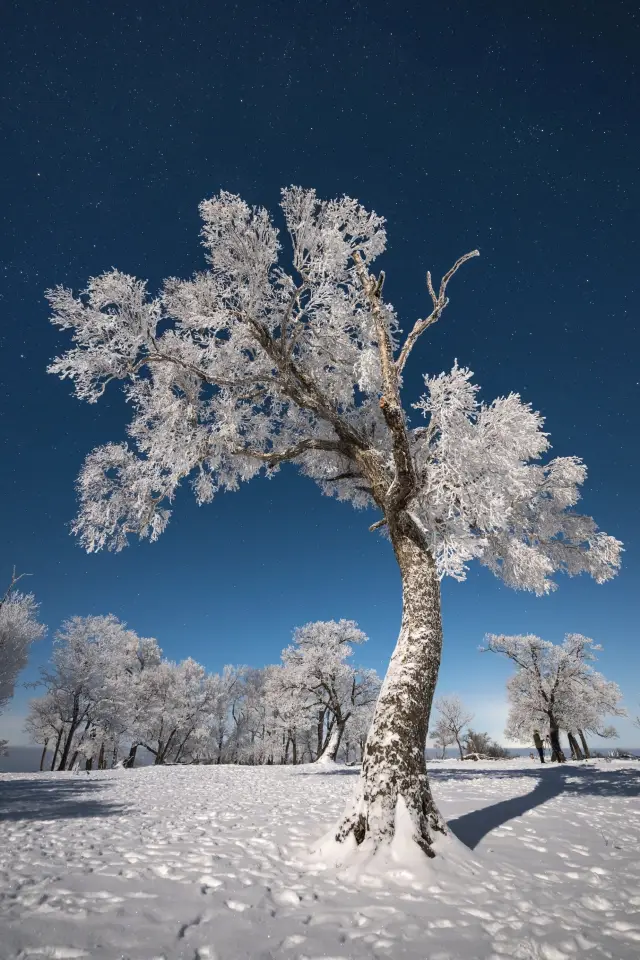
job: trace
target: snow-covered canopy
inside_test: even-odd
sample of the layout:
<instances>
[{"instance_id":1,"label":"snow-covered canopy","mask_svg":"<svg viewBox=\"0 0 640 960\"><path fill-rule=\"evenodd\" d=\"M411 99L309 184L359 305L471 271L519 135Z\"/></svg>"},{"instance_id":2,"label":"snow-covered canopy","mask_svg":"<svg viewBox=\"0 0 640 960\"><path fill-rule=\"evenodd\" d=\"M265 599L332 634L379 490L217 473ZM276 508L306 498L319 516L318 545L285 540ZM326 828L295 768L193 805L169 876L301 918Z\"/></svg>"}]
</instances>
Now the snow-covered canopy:
<instances>
[{"instance_id":1,"label":"snow-covered canopy","mask_svg":"<svg viewBox=\"0 0 640 960\"><path fill-rule=\"evenodd\" d=\"M403 340L394 307L382 299L383 274L375 277L368 270L387 245L384 220L349 197L321 202L313 190L284 189L281 205L289 239L290 268L283 269L281 239L268 213L225 191L200 205L209 269L188 280L168 279L158 296L149 296L144 283L115 270L91 280L79 296L60 287L49 292L54 324L72 331L74 347L51 364L50 371L73 381L77 397L95 403L112 379L121 381L132 411L128 442L107 444L89 454L79 479L80 511L74 528L87 550L122 549L132 532L155 540L166 527L177 487L188 478L199 503L290 460L329 493L357 505L378 507L385 521L402 510L414 521L436 561L439 575L464 579L468 560L478 559L511 586L544 593L552 589L554 572L589 572L599 583L614 575L619 565L621 542L599 531L591 518L573 512L587 469L575 456L541 462L550 445L541 417L516 393L482 404L470 370L456 363L451 371L425 377L425 394L398 403L405 363L419 336L440 317L447 304L447 282L474 251L457 261L436 292L428 275L433 308L426 318L417 320Z\"/></svg>"}]
</instances>

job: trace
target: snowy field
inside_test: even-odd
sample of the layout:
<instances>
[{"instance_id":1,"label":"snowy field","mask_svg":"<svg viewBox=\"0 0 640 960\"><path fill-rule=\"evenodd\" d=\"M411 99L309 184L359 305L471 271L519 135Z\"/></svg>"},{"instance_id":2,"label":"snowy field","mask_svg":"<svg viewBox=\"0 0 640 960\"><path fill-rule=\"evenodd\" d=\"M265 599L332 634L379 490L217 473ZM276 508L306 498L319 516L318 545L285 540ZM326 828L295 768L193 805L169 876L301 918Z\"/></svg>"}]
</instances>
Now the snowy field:
<instances>
[{"instance_id":1,"label":"snowy field","mask_svg":"<svg viewBox=\"0 0 640 960\"><path fill-rule=\"evenodd\" d=\"M397 869L393 878L369 874L347 879L305 855L308 841L321 835L340 811L357 773L350 769L207 767L144 768L132 771L0 775L0 955L3 959L53 958L230 960L388 958L431 960L634 958L640 955L640 763L616 761L541 767L521 758L488 764L450 761L431 764L437 800L457 835L472 849L473 873L457 875L430 868L417 874Z\"/></svg>"}]
</instances>

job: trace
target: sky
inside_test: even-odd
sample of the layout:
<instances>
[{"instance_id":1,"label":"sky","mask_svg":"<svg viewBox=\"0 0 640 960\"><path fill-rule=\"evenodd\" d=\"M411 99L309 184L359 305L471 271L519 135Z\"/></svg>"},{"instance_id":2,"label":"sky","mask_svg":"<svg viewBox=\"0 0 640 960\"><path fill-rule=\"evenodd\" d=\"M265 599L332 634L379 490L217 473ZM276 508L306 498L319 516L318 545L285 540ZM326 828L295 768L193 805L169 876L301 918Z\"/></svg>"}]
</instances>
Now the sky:
<instances>
[{"instance_id":1,"label":"sky","mask_svg":"<svg viewBox=\"0 0 640 960\"><path fill-rule=\"evenodd\" d=\"M354 618L371 638L357 658L383 673L400 626L400 581L388 542L367 528L375 517L328 499L290 467L198 508L186 490L177 499L172 523L159 542L134 544L120 554L85 555L68 531L75 512L74 482L85 455L97 444L122 440L128 411L116 389L91 407L73 398L68 385L45 373L48 361L68 347L68 336L49 325L44 290L57 283L81 290L90 277L112 267L148 280L152 291L169 275L186 277L205 266L199 239L198 203L223 188L276 211L281 186L314 186L321 197L352 195L388 219L385 294L398 309L405 330L428 309L425 270L440 276L460 254L478 246L482 254L455 277L445 318L417 345L407 369L407 394L417 399L424 374L451 368L455 358L473 369L485 400L515 390L544 414L555 455L581 455L590 469L581 508L625 544L622 573L609 584L561 577L558 590L546 598L510 591L484 570L472 569L466 583L443 582L444 653L438 692L459 692L475 713L475 725L502 737L508 664L478 650L486 633L534 633L558 642L566 632L582 632L603 644L599 669L621 685L630 710L640 702L640 577L638 247L640 129L637 122L640 16L634 2L438 3L243 1L45 3L22 0L3 4L0 14L0 199L0 580L8 581L13 565L28 574L50 634L37 645L11 707L0 719L0 734L25 743L21 727L32 682L66 616L115 613L142 635L156 636L169 659L193 656L213 671L228 663L264 664L277 661L295 626L314 619ZM619 722L620 743L631 747L640 741L629 720Z\"/></svg>"}]
</instances>

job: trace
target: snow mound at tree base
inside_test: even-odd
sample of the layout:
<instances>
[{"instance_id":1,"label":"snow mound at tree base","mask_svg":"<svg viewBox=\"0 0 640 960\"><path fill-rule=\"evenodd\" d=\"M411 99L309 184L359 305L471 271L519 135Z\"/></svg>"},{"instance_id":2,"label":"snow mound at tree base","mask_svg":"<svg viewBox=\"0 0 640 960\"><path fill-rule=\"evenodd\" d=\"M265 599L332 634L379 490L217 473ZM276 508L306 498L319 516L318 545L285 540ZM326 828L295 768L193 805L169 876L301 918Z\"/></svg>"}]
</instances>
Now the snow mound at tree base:
<instances>
[{"instance_id":1,"label":"snow mound at tree base","mask_svg":"<svg viewBox=\"0 0 640 960\"><path fill-rule=\"evenodd\" d=\"M432 846L434 857L427 856L414 839L413 824L404 800L400 795L396 808L393 840L377 844L372 837L366 839L359 846L352 835L342 842L336 839L338 823L313 845L308 855L308 862L320 868L339 871L340 878L346 881L367 884L368 877L381 876L400 885L409 886L417 881L431 882L445 873L452 876L472 876L482 869L481 864L468 848L452 833L436 834Z\"/></svg>"}]
</instances>

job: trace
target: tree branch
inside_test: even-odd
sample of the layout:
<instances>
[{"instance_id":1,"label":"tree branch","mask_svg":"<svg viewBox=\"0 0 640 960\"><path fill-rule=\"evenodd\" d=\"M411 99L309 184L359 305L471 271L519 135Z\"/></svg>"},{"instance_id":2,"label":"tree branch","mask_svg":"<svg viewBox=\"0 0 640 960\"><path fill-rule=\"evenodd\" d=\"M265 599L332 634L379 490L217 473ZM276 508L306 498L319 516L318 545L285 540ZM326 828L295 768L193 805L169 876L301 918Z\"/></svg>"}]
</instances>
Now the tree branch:
<instances>
[{"instance_id":1,"label":"tree branch","mask_svg":"<svg viewBox=\"0 0 640 960\"><path fill-rule=\"evenodd\" d=\"M335 441L316 439L306 439L293 446L281 451L260 452L242 448L231 450L232 454L261 460L270 466L295 459L303 453L310 450L322 450L334 452L344 452L341 444Z\"/></svg>"},{"instance_id":2,"label":"tree branch","mask_svg":"<svg viewBox=\"0 0 640 960\"><path fill-rule=\"evenodd\" d=\"M386 525L388 521L384 517L374 523L369 527L369 531L372 532Z\"/></svg>"},{"instance_id":3,"label":"tree branch","mask_svg":"<svg viewBox=\"0 0 640 960\"><path fill-rule=\"evenodd\" d=\"M393 358L393 348L386 318L381 307L381 282L370 276L360 255L357 251L353 256L357 275L369 304L376 329L383 382L383 394L380 403L384 418L391 434L395 472L395 476L386 494L387 507L394 512L403 509L416 488L417 483L403 410L401 404L398 381L398 375Z\"/></svg>"},{"instance_id":4,"label":"tree branch","mask_svg":"<svg viewBox=\"0 0 640 960\"><path fill-rule=\"evenodd\" d=\"M0 608L9 598L12 592L19 580L26 576L30 576L31 574L24 573L19 575L16 574L16 569L15 564L12 571L11 581L4 595L0 600Z\"/></svg>"},{"instance_id":5,"label":"tree branch","mask_svg":"<svg viewBox=\"0 0 640 960\"><path fill-rule=\"evenodd\" d=\"M427 285L433 304L434 309L428 317L417 321L408 336L395 363L397 374L401 374L410 353L421 334L430 326L438 320L449 302L446 293L448 282L462 265L469 260L480 255L479 250L473 250L458 259L451 269L445 274L441 281L439 290L436 295L432 282L431 273L427 271Z\"/></svg>"}]
</instances>

